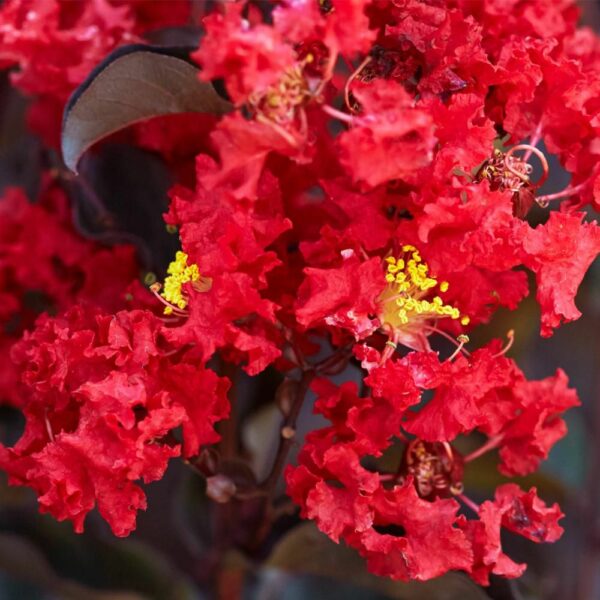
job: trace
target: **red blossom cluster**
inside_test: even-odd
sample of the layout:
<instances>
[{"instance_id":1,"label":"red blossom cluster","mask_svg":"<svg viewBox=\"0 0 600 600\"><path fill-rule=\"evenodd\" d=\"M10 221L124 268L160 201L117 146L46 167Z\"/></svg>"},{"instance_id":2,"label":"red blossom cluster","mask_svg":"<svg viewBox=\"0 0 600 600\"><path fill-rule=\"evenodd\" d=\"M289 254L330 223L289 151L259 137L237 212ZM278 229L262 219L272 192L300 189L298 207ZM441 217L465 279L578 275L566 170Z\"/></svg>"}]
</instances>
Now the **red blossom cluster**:
<instances>
[{"instance_id":1,"label":"red blossom cluster","mask_svg":"<svg viewBox=\"0 0 600 600\"><path fill-rule=\"evenodd\" d=\"M32 130L42 136L45 142L52 146L59 147L60 127L64 105L71 94L97 64L103 60L110 51L122 45L143 42L146 34L163 27L185 23L192 7L186 2L163 0L92 0L79 2L70 0L11 0L0 6L0 68L19 67L12 74L12 84L23 92L36 98L29 108L28 119Z\"/></svg>"},{"instance_id":2,"label":"red blossom cluster","mask_svg":"<svg viewBox=\"0 0 600 600\"><path fill-rule=\"evenodd\" d=\"M0 351L2 358L0 369L0 401L19 406L22 402L22 390L19 386L19 375L10 361L10 349L24 331L32 327L37 316L42 312L53 314L60 313L77 304L93 305L100 310L114 311L132 304L136 298L142 301L143 290L136 280L139 269L133 246L124 245L105 247L82 238L73 228L67 195L51 176L45 176L40 194L35 203L29 201L21 189L15 188L6 190L0 204L0 326Z\"/></svg>"},{"instance_id":3,"label":"red blossom cluster","mask_svg":"<svg viewBox=\"0 0 600 600\"><path fill-rule=\"evenodd\" d=\"M129 534L146 499L137 482L160 479L171 457L197 457L201 446L218 441L213 425L228 416L227 378L217 376L206 364L215 356L255 377L269 367L292 377L314 378L315 410L331 424L308 434L295 465L285 471L288 494L324 533L357 549L374 573L398 579L427 579L458 569L486 585L491 574L517 578L525 568L503 553L500 536L502 527L538 543L559 539L561 511L512 483L499 486L494 497L477 506L464 488L463 473L484 452L498 448L500 473L509 476L531 474L567 430L562 414L579 403L562 370L540 381L529 381L498 341L470 350L468 334L502 307L514 310L531 291L527 272L533 273L543 337L580 316L574 300L585 273L600 251L600 227L585 218L585 206L600 207L600 40L588 29L577 29L578 10L573 2L549 0L284 0L271 4L250 2L221 3L202 23L206 32L193 56L202 80L221 79L234 108L228 115L203 122L193 178L172 187L166 224L177 229L182 246L163 284L154 285L155 310L126 309L121 299L137 268L129 248L102 249L77 237L68 225L61 191L31 206L18 191L8 192L0 205L0 270L4 323L25 312L25 294L42 291L56 315L20 324L17 333L32 327L12 349L13 365L1 382L10 381L26 419L25 433L13 448L2 448L0 462L13 482L36 490L41 509L82 529L84 517L96 505L117 536ZM152 27L182 22L189 17L185 1L164 12L160 2L9 0L0 12L0 61L16 68L12 82L35 100L47 135L70 93L113 47L140 39ZM547 156L536 147L541 141L572 178L566 189L543 195L539 188L548 174ZM149 123L145 140L175 160L164 129L158 136ZM282 408L288 423L282 444L286 449L303 396ZM468 435L487 442L463 457L455 443ZM360 374L364 392L351 381L335 385L331 374ZM433 350L440 339L452 341L457 349L450 356ZM400 449L396 469L383 468L382 455ZM527 220L535 206L540 215L537 226ZM533 176L536 160L544 173Z\"/></svg>"},{"instance_id":4,"label":"red blossom cluster","mask_svg":"<svg viewBox=\"0 0 600 600\"><path fill-rule=\"evenodd\" d=\"M315 410L331 421L331 426L309 433L299 456L299 466L287 470L288 492L302 508L302 515L315 520L320 529L337 541L341 537L365 557L372 572L400 579L430 579L452 569L464 569L479 583L487 584L490 573L512 577L519 576L526 567L510 560L501 550L500 532L501 526L537 542L554 541L563 533L557 521L563 516L557 504L549 508L537 497L535 487L526 493L511 483L497 488L495 500L476 506L463 493L463 470L482 453L478 450L463 458L450 443L460 435L477 430L490 438L486 448L500 447L500 472L509 475L524 475L533 471L567 429L559 413L578 404L576 393L568 387L564 372L538 382L528 382L513 361L503 356L498 345L493 344L466 357L441 361L435 352L413 352L398 360L378 361L364 380L371 390L371 397L359 397L355 383L350 382L337 386L327 379L319 379L312 385L317 397ZM405 443L404 455L395 473L384 473L364 467L366 458L380 458L396 437ZM473 521L458 513L460 505L452 497L458 497L479 516ZM433 390L432 399L416 413L407 409L420 405L423 390Z\"/></svg>"},{"instance_id":5,"label":"red blossom cluster","mask_svg":"<svg viewBox=\"0 0 600 600\"><path fill-rule=\"evenodd\" d=\"M210 444L218 439L211 424L227 416L229 407L226 395L229 383L211 371L198 366L198 360L174 351L161 337L162 324L152 313L140 310L122 311L115 314L98 314L97 309L75 307L61 317L40 319L35 329L12 349L13 362L21 367L26 396L23 410L26 420L25 432L13 449L2 449L0 464L9 474L11 483L28 484L38 493L41 510L49 512L59 519L72 519L76 531L82 532L85 515L96 505L117 536L127 535L135 526L136 511L147 507L144 492L134 482L140 479L147 483L161 478L170 458L181 455L189 457L197 454L201 444ZM167 434L182 425L183 445L169 439Z\"/></svg>"}]
</instances>

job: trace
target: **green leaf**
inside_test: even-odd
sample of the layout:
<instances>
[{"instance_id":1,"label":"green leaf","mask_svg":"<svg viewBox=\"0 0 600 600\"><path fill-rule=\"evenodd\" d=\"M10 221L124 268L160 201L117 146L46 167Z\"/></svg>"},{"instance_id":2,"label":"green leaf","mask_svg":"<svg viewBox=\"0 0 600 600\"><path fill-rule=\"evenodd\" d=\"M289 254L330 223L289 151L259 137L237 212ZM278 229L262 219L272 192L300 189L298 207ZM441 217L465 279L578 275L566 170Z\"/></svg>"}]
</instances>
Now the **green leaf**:
<instances>
[{"instance_id":1,"label":"green leaf","mask_svg":"<svg viewBox=\"0 0 600 600\"><path fill-rule=\"evenodd\" d=\"M233 105L219 95L211 83L199 81L198 69L187 60L187 50L175 48L162 48L140 45L132 45L120 48L109 55L74 93L65 108L62 132L62 155L67 167L76 173L79 160L85 151L98 141L130 125L156 116L190 112L200 113L223 114L231 110Z\"/></svg>"}]
</instances>

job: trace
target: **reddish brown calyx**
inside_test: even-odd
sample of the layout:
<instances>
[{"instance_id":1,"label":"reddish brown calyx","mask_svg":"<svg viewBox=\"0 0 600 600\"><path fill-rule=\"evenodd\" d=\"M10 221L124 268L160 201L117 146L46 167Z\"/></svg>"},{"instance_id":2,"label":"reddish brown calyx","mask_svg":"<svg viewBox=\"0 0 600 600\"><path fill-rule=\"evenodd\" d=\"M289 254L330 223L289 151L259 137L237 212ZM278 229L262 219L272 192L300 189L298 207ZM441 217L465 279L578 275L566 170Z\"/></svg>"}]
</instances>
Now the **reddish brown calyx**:
<instances>
[{"instance_id":1,"label":"reddish brown calyx","mask_svg":"<svg viewBox=\"0 0 600 600\"><path fill-rule=\"evenodd\" d=\"M412 441L406 446L402 459L399 471L400 477L412 476L417 492L422 499L433 500L437 498L447 498L463 493L463 484L464 462L462 457L448 442L428 442L417 439Z\"/></svg>"},{"instance_id":2,"label":"reddish brown calyx","mask_svg":"<svg viewBox=\"0 0 600 600\"><path fill-rule=\"evenodd\" d=\"M379 46L375 46L368 55L350 75L346 82L344 91L345 103L347 107L350 111L355 113L360 112L361 108L359 103L352 92L352 85L356 82L360 82L366 84L376 79L387 79L404 80L409 78L410 74L406 72L402 67L404 63L401 53Z\"/></svg>"},{"instance_id":3,"label":"reddish brown calyx","mask_svg":"<svg viewBox=\"0 0 600 600\"><path fill-rule=\"evenodd\" d=\"M330 60L330 52L326 45L320 40L312 40L303 42L296 47L296 54L298 59L304 66L304 73L308 78L321 79L329 77L328 69Z\"/></svg>"},{"instance_id":4,"label":"reddish brown calyx","mask_svg":"<svg viewBox=\"0 0 600 600\"><path fill-rule=\"evenodd\" d=\"M318 0L319 9L322 14L328 14L334 11L335 9L332 0Z\"/></svg>"},{"instance_id":5,"label":"reddish brown calyx","mask_svg":"<svg viewBox=\"0 0 600 600\"><path fill-rule=\"evenodd\" d=\"M475 181L480 182L486 179L490 182L491 190L509 191L513 192L513 214L519 218L524 218L536 201L535 192L544 182L548 175L548 165L544 154L534 147L527 144L522 144L512 148L505 153L496 149L491 157L483 163L475 175ZM527 161L531 154L535 154L541 162L543 170L543 175L536 183L532 182L530 178L533 168ZM520 150L527 152L523 158L516 157L513 152Z\"/></svg>"},{"instance_id":6,"label":"reddish brown calyx","mask_svg":"<svg viewBox=\"0 0 600 600\"><path fill-rule=\"evenodd\" d=\"M249 104L253 111L264 120L271 121L280 125L286 125L295 121L298 109L308 102L312 96L303 71L303 64L299 63L283 73L278 83L265 91L251 95L249 99Z\"/></svg>"}]
</instances>

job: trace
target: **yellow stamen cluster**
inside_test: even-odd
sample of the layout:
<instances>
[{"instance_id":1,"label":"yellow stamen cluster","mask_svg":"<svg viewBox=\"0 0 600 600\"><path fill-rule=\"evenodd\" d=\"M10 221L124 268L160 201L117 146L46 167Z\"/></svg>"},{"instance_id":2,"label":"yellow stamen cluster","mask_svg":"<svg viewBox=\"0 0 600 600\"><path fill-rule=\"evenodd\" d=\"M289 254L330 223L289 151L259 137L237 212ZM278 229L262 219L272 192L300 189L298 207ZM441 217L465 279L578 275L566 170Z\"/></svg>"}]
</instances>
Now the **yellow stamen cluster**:
<instances>
[{"instance_id":1,"label":"yellow stamen cluster","mask_svg":"<svg viewBox=\"0 0 600 600\"><path fill-rule=\"evenodd\" d=\"M456 308L447 304L437 295L429 300L424 297L430 295L430 291L437 287L442 293L448 291L449 283L444 281L438 284L437 279L429 274L429 267L422 259L417 249L411 245L402 246L403 257L396 258L391 256L385 259L387 263L387 271L385 277L389 285L381 297L384 307L383 322L393 327L402 327L420 321L439 318L445 318L460 319L463 325L467 325L470 318L464 315L461 319L460 311Z\"/></svg>"},{"instance_id":2,"label":"yellow stamen cluster","mask_svg":"<svg viewBox=\"0 0 600 600\"><path fill-rule=\"evenodd\" d=\"M168 275L165 279L163 288L161 295L166 301L182 310L187 306L187 300L185 296L182 292L182 287L185 283L198 281L201 278L197 264L187 265L188 255L182 251L178 251L175 256L175 260L170 263L167 271ZM172 314L173 308L167 306L164 310L164 314Z\"/></svg>"},{"instance_id":3,"label":"yellow stamen cluster","mask_svg":"<svg viewBox=\"0 0 600 600\"><path fill-rule=\"evenodd\" d=\"M283 125L290 123L296 118L296 110L308 101L312 96L303 72L303 67L315 59L310 53L302 62L285 71L277 84L260 93L252 94L249 99L250 104L260 116L270 121Z\"/></svg>"}]
</instances>

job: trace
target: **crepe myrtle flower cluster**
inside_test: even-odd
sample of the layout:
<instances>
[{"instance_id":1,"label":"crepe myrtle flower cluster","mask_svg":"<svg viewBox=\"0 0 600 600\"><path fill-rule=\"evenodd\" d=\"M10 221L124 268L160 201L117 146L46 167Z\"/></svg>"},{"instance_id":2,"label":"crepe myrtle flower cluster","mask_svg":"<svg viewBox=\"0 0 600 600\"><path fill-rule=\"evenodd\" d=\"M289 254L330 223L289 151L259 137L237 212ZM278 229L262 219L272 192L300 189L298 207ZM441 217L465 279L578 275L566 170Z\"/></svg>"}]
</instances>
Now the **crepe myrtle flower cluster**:
<instances>
[{"instance_id":1,"label":"crepe myrtle flower cluster","mask_svg":"<svg viewBox=\"0 0 600 600\"><path fill-rule=\"evenodd\" d=\"M585 218L584 207L599 208L600 42L591 30L577 28L578 10L573 2L548 0L327 0L284 0L272 3L236 2L219 4L201 21L206 33L192 55L203 81L221 79L235 110L209 122L199 136L194 175L173 186L165 222L178 232L181 246L162 284L152 284L153 296L130 286L136 268L126 247L104 249L69 232L64 211L56 201L29 206L15 190L3 199L0 250L4 323L22 311L26 291L41 291L54 300L54 310L4 335L13 363L4 379L19 383L9 400L26 416L25 432L14 447L1 447L0 462L11 483L34 488L42 510L83 530L85 517L96 505L117 536L128 535L146 501L141 484L161 478L171 458L199 463L204 447L220 440L213 425L229 416L229 402L237 402L228 377L214 372L215 359L256 377L268 368L281 372L293 398L279 404L284 416L280 447L267 480L250 489L210 484L227 480L216 467L208 469L208 495L219 502L273 496L283 471L289 496L323 533L356 549L374 574L421 581L458 569L485 585L491 574L517 578L526 568L502 552L501 529L538 542L553 542L561 536L561 509L513 483L502 484L491 498L475 504L462 481L472 462L490 450L498 450L498 470L508 477L532 473L566 431L562 413L580 402L562 370L531 382L508 355L513 337L473 349L468 335L501 308L515 309L530 292L527 272L533 274L543 337L580 316L574 300L583 277L600 250L600 228ZM140 39L149 28L186 22L189 10L162 10L159 2L9 0L0 11L0 61L13 69L12 84L34 97L32 125L50 140L67 97L111 48ZM306 435L294 464L287 464L298 415L309 389L316 397L314 408L329 424ZM139 125L136 141L168 156L187 122L168 129ZM549 173L547 155L553 155L572 178L565 189L542 195L539 189ZM359 372L363 383L334 383L330 376ZM442 338L455 344L451 355L432 350ZM544 210L534 226L527 219L535 205ZM391 449L398 450L395 469L382 456ZM101 266L111 260L123 273ZM473 449L460 453L465 436ZM535 160L543 175L533 177Z\"/></svg>"}]
</instances>

